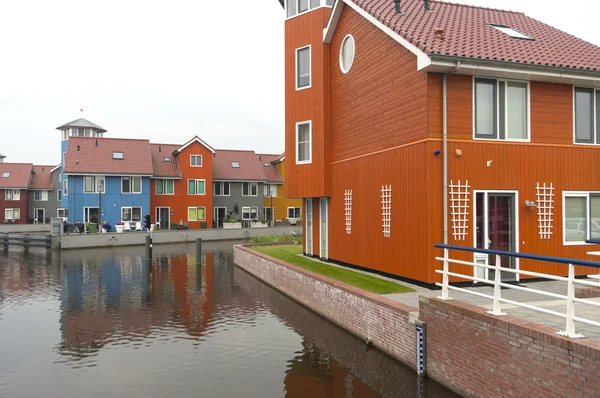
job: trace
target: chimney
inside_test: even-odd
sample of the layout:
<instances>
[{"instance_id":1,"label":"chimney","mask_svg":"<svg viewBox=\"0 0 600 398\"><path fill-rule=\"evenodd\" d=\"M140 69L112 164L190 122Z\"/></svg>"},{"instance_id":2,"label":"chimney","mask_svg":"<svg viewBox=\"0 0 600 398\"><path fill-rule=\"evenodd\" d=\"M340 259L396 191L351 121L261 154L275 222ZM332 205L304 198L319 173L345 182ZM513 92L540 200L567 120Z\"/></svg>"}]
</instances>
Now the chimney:
<instances>
[{"instance_id":1,"label":"chimney","mask_svg":"<svg viewBox=\"0 0 600 398\"><path fill-rule=\"evenodd\" d=\"M424 3L425 11L431 11L430 2L429 0L424 0Z\"/></svg>"},{"instance_id":2,"label":"chimney","mask_svg":"<svg viewBox=\"0 0 600 398\"><path fill-rule=\"evenodd\" d=\"M159 144L158 151L159 153L162 152L162 149L160 145Z\"/></svg>"},{"instance_id":3,"label":"chimney","mask_svg":"<svg viewBox=\"0 0 600 398\"><path fill-rule=\"evenodd\" d=\"M262 155L259 155L259 161L262 161Z\"/></svg>"},{"instance_id":4,"label":"chimney","mask_svg":"<svg viewBox=\"0 0 600 398\"><path fill-rule=\"evenodd\" d=\"M401 9L401 0L394 0L395 9L396 13L400 14L404 14L403 13Z\"/></svg>"},{"instance_id":5,"label":"chimney","mask_svg":"<svg viewBox=\"0 0 600 398\"><path fill-rule=\"evenodd\" d=\"M6 158L6 156L1 154L0 155L0 163L3 163L5 158Z\"/></svg>"},{"instance_id":6,"label":"chimney","mask_svg":"<svg viewBox=\"0 0 600 398\"><path fill-rule=\"evenodd\" d=\"M80 150L80 146L78 144L77 146L77 152L81 151Z\"/></svg>"},{"instance_id":7,"label":"chimney","mask_svg":"<svg viewBox=\"0 0 600 398\"><path fill-rule=\"evenodd\" d=\"M95 147L98 147L98 140L96 140L95 143Z\"/></svg>"}]
</instances>

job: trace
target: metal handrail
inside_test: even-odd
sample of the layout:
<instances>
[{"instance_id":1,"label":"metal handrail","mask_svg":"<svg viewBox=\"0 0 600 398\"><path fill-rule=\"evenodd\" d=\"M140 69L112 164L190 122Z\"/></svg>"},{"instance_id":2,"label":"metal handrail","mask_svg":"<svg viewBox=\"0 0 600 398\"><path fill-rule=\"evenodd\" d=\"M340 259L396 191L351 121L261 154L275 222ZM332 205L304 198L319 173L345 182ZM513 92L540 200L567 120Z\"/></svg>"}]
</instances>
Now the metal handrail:
<instances>
[{"instance_id":1,"label":"metal handrail","mask_svg":"<svg viewBox=\"0 0 600 398\"><path fill-rule=\"evenodd\" d=\"M584 336L575 332L575 321L600 327L600 322L575 316L575 302L600 307L600 303L590 300L575 298L575 284L598 287L600 284L587 281L580 281L575 279L575 266L582 266L600 268L600 262L530 254L440 244L435 244L436 248L444 249L444 256L434 258L444 263L443 270L434 271L443 275L442 283L435 283L442 288L441 300L451 300L449 290L459 291L482 297L493 299L493 309L487 312L493 315L498 316L506 315L501 308L501 303L506 303L548 314L561 317L566 319L566 330L557 333L570 338L579 338ZM552 293L526 287L507 284L501 281L501 272L507 272L519 275L535 276L553 280L567 282L567 295ZM501 297L501 291L503 287L517 290L526 291L567 301L566 314L528 304L506 299ZM569 265L568 277L559 276L502 267L500 257L509 257L564 264ZM450 250L495 255L496 259L494 266L459 260L450 258L449 254ZM494 288L493 296L449 285L449 276L467 280L491 284ZM495 276L493 281L449 271L449 264L456 264L494 270Z\"/></svg>"}]
</instances>

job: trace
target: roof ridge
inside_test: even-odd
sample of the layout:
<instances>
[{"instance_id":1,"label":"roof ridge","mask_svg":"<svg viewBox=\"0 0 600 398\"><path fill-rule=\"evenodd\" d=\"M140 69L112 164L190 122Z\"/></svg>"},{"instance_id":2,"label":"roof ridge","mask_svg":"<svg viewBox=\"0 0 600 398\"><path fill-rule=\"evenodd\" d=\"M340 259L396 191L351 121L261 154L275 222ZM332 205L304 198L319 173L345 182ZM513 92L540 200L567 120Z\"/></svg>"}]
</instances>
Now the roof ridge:
<instances>
[{"instance_id":1,"label":"roof ridge","mask_svg":"<svg viewBox=\"0 0 600 398\"><path fill-rule=\"evenodd\" d=\"M0 166L5 165L29 165L34 166L34 164L33 163L17 162L2 162L1 164L0 162Z\"/></svg>"},{"instance_id":2,"label":"roof ridge","mask_svg":"<svg viewBox=\"0 0 600 398\"><path fill-rule=\"evenodd\" d=\"M215 151L230 152L248 152L257 153L253 150L248 150L230 149L215 149Z\"/></svg>"},{"instance_id":3,"label":"roof ridge","mask_svg":"<svg viewBox=\"0 0 600 398\"><path fill-rule=\"evenodd\" d=\"M110 140L115 141L115 140L130 141L138 141L151 143L149 141L149 139L131 138L110 137L106 138L102 137L69 137L70 140L77 140L81 139L86 140L98 140L102 141L106 140L106 141Z\"/></svg>"},{"instance_id":4,"label":"roof ridge","mask_svg":"<svg viewBox=\"0 0 600 398\"><path fill-rule=\"evenodd\" d=\"M150 145L158 146L160 145L171 146L175 146L179 147L183 145L179 144L175 144L163 143L152 143L151 141Z\"/></svg>"},{"instance_id":5,"label":"roof ridge","mask_svg":"<svg viewBox=\"0 0 600 398\"><path fill-rule=\"evenodd\" d=\"M511 10L496 8L493 7L479 6L469 4L465 4L459 3L453 1L437 0L429 0L433 3L439 3L457 6L463 7L480 9L494 11L513 13L517 14L526 15L524 12L515 11Z\"/></svg>"}]
</instances>

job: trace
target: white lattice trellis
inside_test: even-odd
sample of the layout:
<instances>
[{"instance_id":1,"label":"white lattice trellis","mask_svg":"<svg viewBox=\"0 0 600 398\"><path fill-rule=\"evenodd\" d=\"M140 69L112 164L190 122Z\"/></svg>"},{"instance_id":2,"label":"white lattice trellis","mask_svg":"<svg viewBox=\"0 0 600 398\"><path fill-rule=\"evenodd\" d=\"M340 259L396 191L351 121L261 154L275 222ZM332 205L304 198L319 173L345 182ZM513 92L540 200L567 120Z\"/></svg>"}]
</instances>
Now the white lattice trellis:
<instances>
[{"instance_id":1,"label":"white lattice trellis","mask_svg":"<svg viewBox=\"0 0 600 398\"><path fill-rule=\"evenodd\" d=\"M383 233L384 237L390 237L391 233L391 210L392 190L392 186L383 185L381 191L382 215Z\"/></svg>"},{"instance_id":2,"label":"white lattice trellis","mask_svg":"<svg viewBox=\"0 0 600 398\"><path fill-rule=\"evenodd\" d=\"M552 183L547 187L545 181L542 187L538 181L536 187L539 233L541 239L550 239L552 234L553 222L554 196L554 188Z\"/></svg>"},{"instance_id":3,"label":"white lattice trellis","mask_svg":"<svg viewBox=\"0 0 600 398\"><path fill-rule=\"evenodd\" d=\"M449 187L450 188L451 216L453 233L452 234L455 240L465 240L467 233L468 226L469 204L470 201L469 196L469 189L470 187L467 180L463 186L460 180L455 184L451 180Z\"/></svg>"},{"instance_id":4,"label":"white lattice trellis","mask_svg":"<svg viewBox=\"0 0 600 398\"><path fill-rule=\"evenodd\" d=\"M344 195L345 201L345 229L347 234L351 234L352 216L352 190L346 190Z\"/></svg>"}]
</instances>

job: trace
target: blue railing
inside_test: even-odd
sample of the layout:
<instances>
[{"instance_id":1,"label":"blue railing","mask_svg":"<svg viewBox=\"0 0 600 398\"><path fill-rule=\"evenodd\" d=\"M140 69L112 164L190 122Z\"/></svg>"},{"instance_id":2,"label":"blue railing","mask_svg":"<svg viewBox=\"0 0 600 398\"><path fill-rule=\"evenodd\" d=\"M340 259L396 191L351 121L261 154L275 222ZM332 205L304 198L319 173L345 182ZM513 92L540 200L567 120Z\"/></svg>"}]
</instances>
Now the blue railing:
<instances>
[{"instance_id":1,"label":"blue railing","mask_svg":"<svg viewBox=\"0 0 600 398\"><path fill-rule=\"evenodd\" d=\"M585 260L495 250L466 247L442 244L436 244L435 248L444 249L444 257L436 257L436 260L443 261L443 270L435 270L443 276L442 283L435 284L442 287L442 294L439 298L450 301L449 290L453 290L488 298L493 300L493 309L487 313L497 316L507 315L502 311L501 302L561 317L566 319L566 330L558 333L564 336L572 338L584 337L575 331L575 321L595 326L600 327L600 322L575 316L575 303L585 304L600 307L600 302L577 298L575 296L575 284L600 288L600 283L593 281L575 279L575 266L582 266L600 269L600 262ZM534 293L566 301L566 314L517 301L502 298L501 291L502 287ZM559 276L504 267L501 266L501 257L506 257L562 264L568 265L568 277ZM518 276L523 275L563 282L567 282L567 295L534 289L529 287L503 283L501 279L502 273L514 274ZM493 296L450 285L448 280L451 276L456 278L493 285L494 289ZM450 264L456 264L470 266L476 269L494 270L494 280L452 272L448 269ZM450 251L456 251L483 254L484 263L459 260L450 258ZM487 265L487 259L491 255L496 256L495 266ZM600 240L586 242L600 244Z\"/></svg>"}]
</instances>

